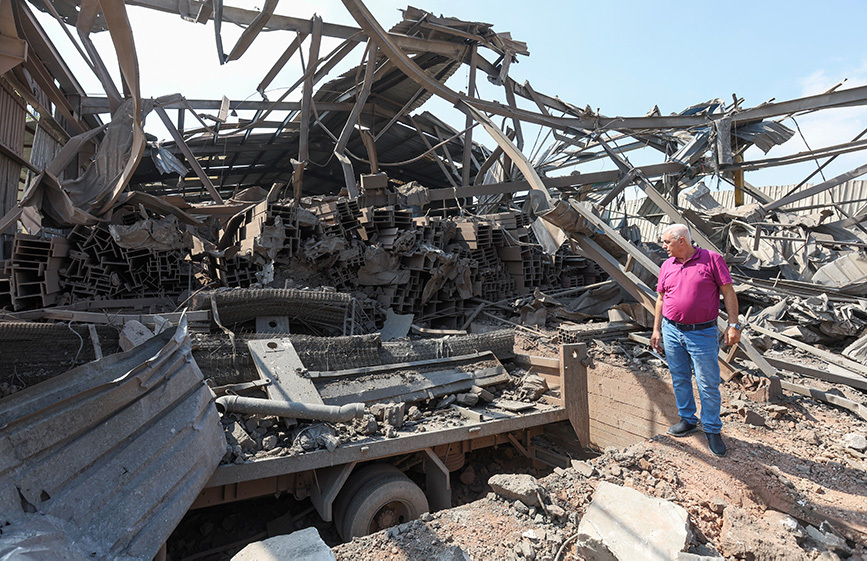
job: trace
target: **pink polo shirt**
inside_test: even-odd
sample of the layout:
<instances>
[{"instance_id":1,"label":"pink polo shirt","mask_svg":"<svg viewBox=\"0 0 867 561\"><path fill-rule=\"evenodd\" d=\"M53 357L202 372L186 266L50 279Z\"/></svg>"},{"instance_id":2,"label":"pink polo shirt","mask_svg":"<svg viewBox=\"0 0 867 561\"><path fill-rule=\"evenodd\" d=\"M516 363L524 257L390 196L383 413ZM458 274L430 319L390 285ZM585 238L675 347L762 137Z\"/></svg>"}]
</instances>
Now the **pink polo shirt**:
<instances>
[{"instance_id":1,"label":"pink polo shirt","mask_svg":"<svg viewBox=\"0 0 867 561\"><path fill-rule=\"evenodd\" d=\"M663 316L674 322L689 324L695 324L715 320L719 316L720 296L720 286L733 283L728 268L721 254L697 247L695 253L685 263L681 263L674 257L667 259L661 267L656 291L663 294Z\"/></svg>"}]
</instances>

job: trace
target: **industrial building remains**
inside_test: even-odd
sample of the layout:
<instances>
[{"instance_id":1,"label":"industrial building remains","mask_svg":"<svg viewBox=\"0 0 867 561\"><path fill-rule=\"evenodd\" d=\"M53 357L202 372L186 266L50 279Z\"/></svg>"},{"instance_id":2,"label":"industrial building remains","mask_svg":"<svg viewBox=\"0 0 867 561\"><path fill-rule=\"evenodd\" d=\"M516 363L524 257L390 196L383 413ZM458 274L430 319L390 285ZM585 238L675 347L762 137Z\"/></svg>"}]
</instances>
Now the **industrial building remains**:
<instances>
[{"instance_id":1,"label":"industrial building remains","mask_svg":"<svg viewBox=\"0 0 867 561\"><path fill-rule=\"evenodd\" d=\"M825 416L845 426L838 456L805 467L806 496L776 466L760 472L783 488L746 493L758 508L777 511L794 530L773 543L779 558L865 559L867 435L867 208L867 163L830 179L819 173L838 156L867 148L863 137L783 157L747 160L748 147L769 151L794 137L788 117L867 104L867 87L835 88L820 95L747 107L742 99L704 101L673 115L608 116L513 80L509 66L530 53L527 45L489 24L439 16L410 6L388 31L360 0L343 0L355 27L276 14L277 0L266 0L259 11L226 6L221 0L0 0L0 560L62 552L70 559L202 558L188 545L164 546L187 513L249 498L284 494L306 501L342 540L380 539L419 557L432 514L453 506L452 471L469 487L478 483L466 460L474 451L506 445L537 465L556 466L559 482L524 493L496 474L483 483L525 519L547 525L548 539L518 538L509 554L516 558L636 558L609 543L606 557L592 549L607 539L580 527L591 494L616 504L648 498L631 496L624 471L676 486L659 457L659 436L677 416L664 362L648 345L662 252L658 232L671 222L687 224L697 246L721 252L731 268L746 330L739 345L719 353L732 425L766 426ZM214 28L219 62L236 65L266 30L284 35L285 50L263 65L256 97L188 100L182 92L143 98L129 5ZM657 497L673 502L686 530L665 559L712 550L731 559L774 558L762 540L736 539L740 507L692 500L653 483ZM785 190L752 186L743 172L816 160L817 172ZM88 96L66 62L82 56L105 92ZM55 18L79 51L60 53L41 23ZM460 127L425 107L433 98L461 116ZM244 27L234 46L222 43L221 24ZM158 139L143 130L146 117L160 122L171 139ZM481 79L503 90L499 101L478 96ZM108 33L116 51L100 52L92 38ZM492 543L472 558L504 558ZM628 156L637 150L654 162L634 167ZM287 79L284 69L300 59L302 72ZM237 554L237 544L214 548L213 555ZM469 77L461 92L452 86L459 70ZM593 160L605 171L575 171ZM732 190L710 191L711 181L728 183ZM749 464L746 443L732 454Z\"/></svg>"}]
</instances>

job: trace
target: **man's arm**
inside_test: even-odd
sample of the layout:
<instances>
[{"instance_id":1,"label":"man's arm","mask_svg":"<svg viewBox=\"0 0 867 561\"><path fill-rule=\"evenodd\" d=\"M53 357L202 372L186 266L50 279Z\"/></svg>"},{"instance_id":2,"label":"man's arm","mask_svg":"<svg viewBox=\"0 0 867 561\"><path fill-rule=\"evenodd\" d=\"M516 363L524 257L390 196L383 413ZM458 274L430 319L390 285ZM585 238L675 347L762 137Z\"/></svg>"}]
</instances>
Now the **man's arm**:
<instances>
[{"instance_id":1,"label":"man's arm","mask_svg":"<svg viewBox=\"0 0 867 561\"><path fill-rule=\"evenodd\" d=\"M662 349L660 344L662 335L661 334L662 321L663 317L662 313L663 303L663 293L659 292L655 305L654 325L651 340L651 347L661 353Z\"/></svg>"},{"instance_id":2,"label":"man's arm","mask_svg":"<svg viewBox=\"0 0 867 561\"><path fill-rule=\"evenodd\" d=\"M723 296L724 304L728 317L729 325L738 323L738 298L731 282L720 287ZM740 340L741 334L740 330L730 326L725 331L725 344L728 346L737 344Z\"/></svg>"}]
</instances>

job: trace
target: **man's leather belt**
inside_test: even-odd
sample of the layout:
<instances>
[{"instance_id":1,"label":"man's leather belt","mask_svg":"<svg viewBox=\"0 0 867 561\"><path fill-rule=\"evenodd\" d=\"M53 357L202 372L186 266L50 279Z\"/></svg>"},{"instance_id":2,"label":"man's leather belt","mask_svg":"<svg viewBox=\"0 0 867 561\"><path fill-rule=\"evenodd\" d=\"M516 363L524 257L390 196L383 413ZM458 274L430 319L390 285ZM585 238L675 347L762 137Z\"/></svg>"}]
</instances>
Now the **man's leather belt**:
<instances>
[{"instance_id":1,"label":"man's leather belt","mask_svg":"<svg viewBox=\"0 0 867 561\"><path fill-rule=\"evenodd\" d=\"M666 318L665 318L668 322L679 329L683 331L692 331L705 329L716 326L717 322L716 320L713 320L701 323L693 324L687 324L675 322Z\"/></svg>"}]
</instances>

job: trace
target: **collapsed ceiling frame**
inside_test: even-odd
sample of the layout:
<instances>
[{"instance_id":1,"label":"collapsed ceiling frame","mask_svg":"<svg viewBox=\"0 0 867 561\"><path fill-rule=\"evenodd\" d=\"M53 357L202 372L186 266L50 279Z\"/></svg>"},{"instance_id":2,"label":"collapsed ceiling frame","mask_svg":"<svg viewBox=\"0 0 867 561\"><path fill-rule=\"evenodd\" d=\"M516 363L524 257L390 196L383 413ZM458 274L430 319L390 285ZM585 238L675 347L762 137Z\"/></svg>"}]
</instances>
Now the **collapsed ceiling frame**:
<instances>
[{"instance_id":1,"label":"collapsed ceiling frame","mask_svg":"<svg viewBox=\"0 0 867 561\"><path fill-rule=\"evenodd\" d=\"M262 101L188 100L176 94L152 102L175 141L163 145L195 171L167 181L151 158L144 157L129 179L134 188L155 194L181 193L219 202L246 186L297 182L296 167L303 165L303 194L335 193L342 188L357 196L357 174L385 170L398 184L416 180L431 190L431 200L446 202L480 196L521 193L529 189L527 173L516 172L510 157L500 154L503 173L497 176L479 174L491 152L471 139L477 121L470 107L489 117L500 117L514 129L516 148L524 150L524 128L535 124L555 139L548 147L538 147L532 166L547 189L567 195L593 184L604 207L630 186L656 190L669 185L668 197L676 196L677 186L693 184L698 177L711 174L734 178L739 172L865 149L860 139L783 158L743 161L745 147L758 143L764 150L793 136L780 122L781 118L825 109L867 104L867 87L830 91L820 95L743 109L739 99L728 105L719 100L699 104L677 115L663 116L656 110L642 117L609 117L535 90L528 82L519 85L508 73L512 60L528 53L526 46L486 24L441 17L411 7L404 11L404 20L387 32L360 1L343 1L359 28L273 14L277 3L269 4L260 12L225 6L220 2L182 2L178 0L130 0L125 4L176 14L198 23L214 22L217 36L223 20L246 28L228 56L220 50L221 63L238 60L261 32L279 30L296 35L258 86ZM98 126L98 115L118 110L118 92L89 38L89 33L111 28L96 1L83 2L78 16L76 1L33 4L76 28L91 65L106 90L106 97L85 96L56 51L33 49L35 18L23 1L16 0L3 9L14 12L16 27L3 33L31 45L31 54L3 75L16 91L30 91L23 81L38 82L48 105L25 92L25 99L38 110L40 125L69 137ZM447 126L431 114L411 114L432 96L440 97L467 115L464 131L442 130ZM277 100L268 100L265 90L293 56L307 61L305 74ZM619 164L605 145L619 155L640 147L653 147L664 157L661 163L632 170ZM326 75L358 45L366 43L363 63L316 89ZM474 97L476 70L504 89L506 104ZM863 173L863 166L839 178L766 205L768 212ZM560 174L581 162L609 158L615 167L607 172ZM445 82L464 64L469 70L468 94L452 90ZM330 53L320 57L319 46L324 36L344 41ZM45 59L51 76L60 75L60 89L38 78ZM288 94L301 87L301 101L285 101ZM227 122L228 112L245 114L234 123ZM533 110L518 107L517 98L533 104ZM200 121L197 129L184 127L192 118ZM166 110L177 110L177 120L170 120ZM663 181L653 187L647 180L662 177ZM119 2L103 2L125 12ZM50 45L41 31L37 41ZM147 146L143 154L152 155L154 146ZM482 51L497 56L492 63ZM754 194L742 180L738 186ZM124 77L123 90L132 94ZM374 60L371 74L364 70Z\"/></svg>"},{"instance_id":2,"label":"collapsed ceiling frame","mask_svg":"<svg viewBox=\"0 0 867 561\"><path fill-rule=\"evenodd\" d=\"M3 80L37 110L39 126L55 132L55 156L38 165L26 162L33 175L17 205L7 205L0 232L7 232L20 220L26 230L87 224L107 219L127 188L156 207L158 196L177 196L217 213L226 199L252 186L279 192L291 185L295 196L345 193L350 199L359 196L358 176L385 170L395 186L415 181L428 189L429 205L450 208L451 213L493 212L529 200L527 210L550 219L552 211L565 212L556 198L585 200L610 213L631 185L641 190L670 220L688 224L700 245L710 248L709 227L694 213L683 213L674 203L680 190L708 176L724 177L761 202L760 213L768 214L866 173L866 165L804 189L808 177L782 199L771 201L743 180L743 171L837 156L867 148L860 134L850 142L771 159L744 161L745 148L754 145L765 151L795 135L780 122L789 117L829 109L867 104L867 87L828 91L820 95L744 108L736 97L730 105L719 99L695 105L675 115L664 116L656 109L640 117L611 117L571 104L511 78L508 70L518 55L529 55L526 45L492 29L490 24L439 17L412 7L405 9L403 21L386 31L360 0L342 0L358 27L330 24L315 16L309 20L274 14L277 2L268 2L261 12L225 6L219 1L146 0L33 3L79 31L80 52L105 88L105 97L85 96L23 0L3 4L12 18L4 22ZM138 66L126 4L171 13L200 24L213 21L221 64L240 59L263 30L296 34L256 88L263 100L189 100L178 94L142 101L139 91ZM121 88L114 84L88 36L103 29L111 32L122 71ZM465 114L464 130L457 130L430 112L412 113L434 96ZM270 100L265 92L292 58L300 58L303 73L278 99ZM145 142L141 120L153 108L175 142ZM476 72L503 89L506 104L477 97ZM324 83L326 76L359 45L364 45L361 64ZM662 156L659 163L634 167L626 157L628 151L647 147ZM236 44L225 54L219 29L224 21L245 27ZM525 129L533 125L553 141L525 151ZM612 169L592 173L568 172L582 162L610 159ZM465 64L468 70L467 93L454 91L446 82ZM473 141L473 131L479 124L498 143L494 152ZM841 225L860 227L867 213L844 214L837 204ZM20 169L23 151L7 145L2 156ZM323 37L342 41L329 53L321 54ZM594 220L579 207L575 222ZM102 126L98 116L110 113L112 124ZM597 255L604 269L611 255ZM300 88L300 100L286 100ZM57 84L44 78L58 72ZM504 132L491 118L502 118ZM185 126L195 118L196 129Z\"/></svg>"}]
</instances>

